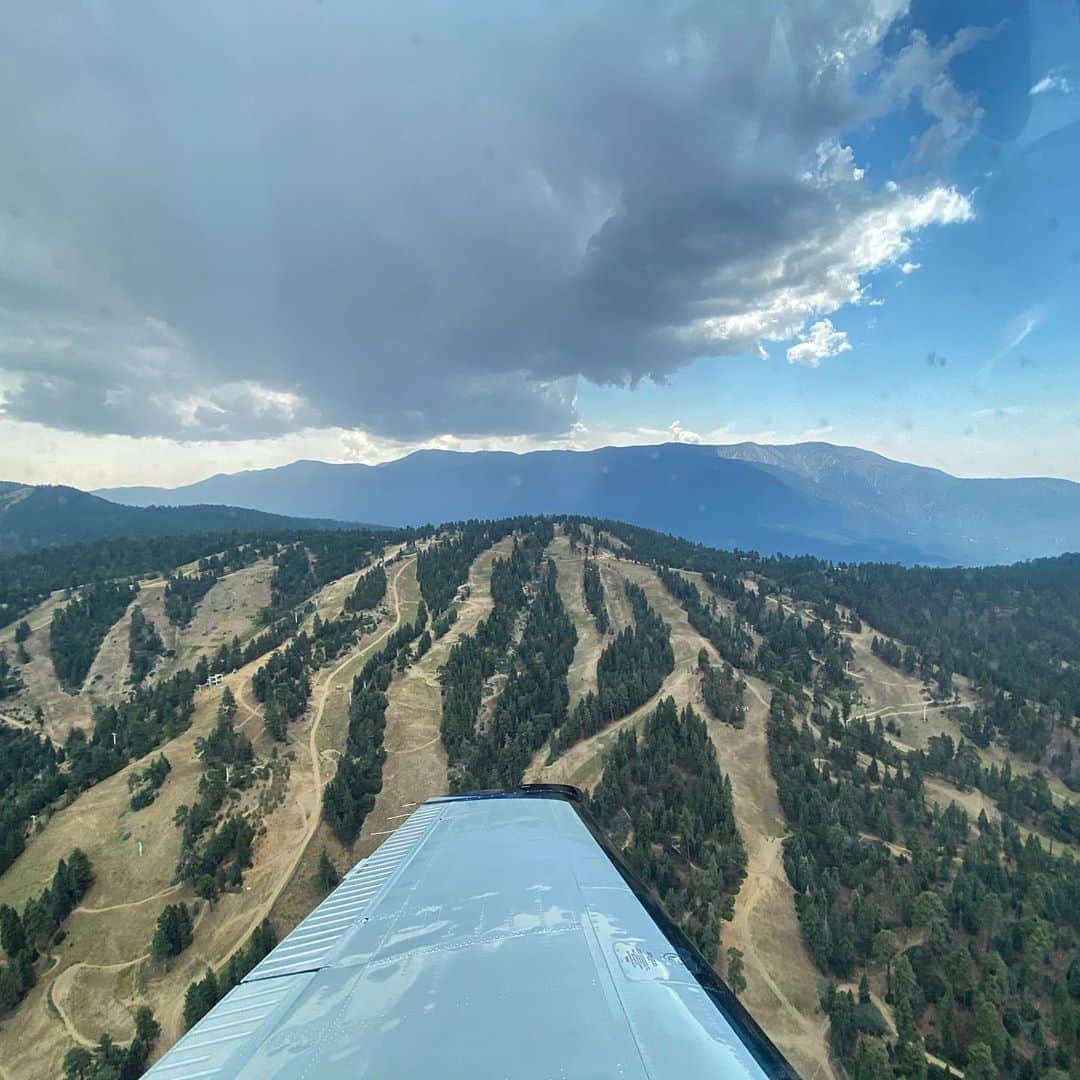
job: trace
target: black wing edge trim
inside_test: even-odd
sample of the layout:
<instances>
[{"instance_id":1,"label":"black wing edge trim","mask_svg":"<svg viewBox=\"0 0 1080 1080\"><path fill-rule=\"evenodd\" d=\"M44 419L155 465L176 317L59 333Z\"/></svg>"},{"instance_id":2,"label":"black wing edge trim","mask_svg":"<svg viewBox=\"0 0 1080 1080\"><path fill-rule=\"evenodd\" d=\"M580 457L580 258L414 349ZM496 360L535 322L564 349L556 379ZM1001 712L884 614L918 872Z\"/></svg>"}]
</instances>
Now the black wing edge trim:
<instances>
[{"instance_id":1,"label":"black wing edge trim","mask_svg":"<svg viewBox=\"0 0 1080 1080\"><path fill-rule=\"evenodd\" d=\"M611 843L587 807L583 792L575 786L560 784L527 784L512 790L471 792L430 799L429 803L454 802L509 798L529 798L554 799L569 802L598 845L656 924L706 994L740 1037L764 1072L774 1080L800 1080L799 1075L745 1007L676 923L670 918L654 895L637 877Z\"/></svg>"}]
</instances>

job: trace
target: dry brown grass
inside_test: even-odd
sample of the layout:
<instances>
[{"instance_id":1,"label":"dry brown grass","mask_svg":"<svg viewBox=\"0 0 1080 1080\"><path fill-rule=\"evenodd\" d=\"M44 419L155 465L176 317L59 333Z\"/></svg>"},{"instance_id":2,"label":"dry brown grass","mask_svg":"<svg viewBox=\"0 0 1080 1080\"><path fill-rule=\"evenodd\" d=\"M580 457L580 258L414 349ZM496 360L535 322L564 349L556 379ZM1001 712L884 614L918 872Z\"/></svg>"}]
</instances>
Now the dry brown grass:
<instances>
[{"instance_id":1,"label":"dry brown grass","mask_svg":"<svg viewBox=\"0 0 1080 1080\"><path fill-rule=\"evenodd\" d=\"M256 622L260 610L270 603L270 582L274 569L272 559L266 558L224 576L214 585L198 604L192 622L182 628L171 627L161 611L161 621L155 623L174 656L159 662L154 673L155 678L166 677L183 668L192 668L202 656L211 657L222 644L229 644L236 635L243 641L250 639L258 630Z\"/></svg>"},{"instance_id":2,"label":"dry brown grass","mask_svg":"<svg viewBox=\"0 0 1080 1080\"><path fill-rule=\"evenodd\" d=\"M104 1024L117 1039L130 1035L129 1010L136 1004L151 1004L163 1026L160 1052L180 1035L183 991L210 964L219 965L245 941L294 875L318 818L321 783L306 742L323 710L291 732L286 754L293 759L284 802L265 817L242 893L224 895L212 908L203 906L198 918L195 943L165 971L146 954L157 916L166 902L193 899L187 887L172 887L172 875L179 856L179 831L171 820L179 803L193 801L201 769L193 744L212 727L223 688L199 692L192 728L163 748L173 768L155 804L134 814L128 807L127 774L142 761L101 782L54 816L0 881L0 901L19 904L46 885L58 859L80 845L94 864L96 879L82 906L70 915L55 963L0 1032L0 1058L17 1076L55 1076L71 1042L94 1043ZM225 679L242 705L242 721L262 757L273 751L249 695L250 677L265 657ZM345 663L325 675L327 684L340 682L349 663L359 664L368 650L378 645L389 629L389 619ZM318 682L313 697L323 704L330 686ZM398 568L412 573L415 591L414 562ZM93 986L93 1001L82 991Z\"/></svg>"}]
</instances>

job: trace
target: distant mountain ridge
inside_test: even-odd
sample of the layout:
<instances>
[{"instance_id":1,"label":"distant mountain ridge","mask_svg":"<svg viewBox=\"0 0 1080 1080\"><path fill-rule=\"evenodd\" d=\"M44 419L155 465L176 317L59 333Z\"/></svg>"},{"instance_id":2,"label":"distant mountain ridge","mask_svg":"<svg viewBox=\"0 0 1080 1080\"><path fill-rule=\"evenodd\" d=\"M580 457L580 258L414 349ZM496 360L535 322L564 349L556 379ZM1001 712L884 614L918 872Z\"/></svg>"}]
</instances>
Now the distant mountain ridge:
<instances>
[{"instance_id":1,"label":"distant mountain ridge","mask_svg":"<svg viewBox=\"0 0 1080 1080\"><path fill-rule=\"evenodd\" d=\"M75 488L58 485L29 485L0 481L0 556L20 554L40 548L126 536L159 536L206 532L294 530L298 528L338 528L342 523L326 520L300 520L255 509L218 505L187 505L181 508L173 507L121 505Z\"/></svg>"},{"instance_id":2,"label":"distant mountain ridge","mask_svg":"<svg viewBox=\"0 0 1080 1080\"><path fill-rule=\"evenodd\" d=\"M113 488L97 494L132 506L224 503L282 514L384 522L400 526L473 517L499 517L521 513L577 513L627 521L720 547L737 547L789 554L812 554L832 559L971 564L1006 562L1080 549L1080 484L1054 479L961 479L935 469L898 462L865 450L819 442L772 446L747 443L723 446L672 443L652 446L609 447L591 451L473 452L424 450L377 466L300 461L278 468L219 475L179 488Z\"/></svg>"}]
</instances>

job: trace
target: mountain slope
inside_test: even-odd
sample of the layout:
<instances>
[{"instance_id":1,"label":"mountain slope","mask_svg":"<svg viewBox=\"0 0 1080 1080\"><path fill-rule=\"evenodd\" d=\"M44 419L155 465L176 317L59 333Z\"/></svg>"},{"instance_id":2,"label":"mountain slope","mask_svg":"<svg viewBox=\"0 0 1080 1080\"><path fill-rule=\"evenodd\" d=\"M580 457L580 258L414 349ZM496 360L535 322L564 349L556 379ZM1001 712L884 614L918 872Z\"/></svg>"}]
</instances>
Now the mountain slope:
<instances>
[{"instance_id":1,"label":"mountain slope","mask_svg":"<svg viewBox=\"0 0 1080 1080\"><path fill-rule=\"evenodd\" d=\"M679 534L707 544L832 558L965 563L1008 562L1080 548L1080 485L1060 480L966 480L853 448L811 443L788 446L739 445L724 447L679 444L528 453L423 451L376 466L301 461L280 468L218 476L178 489L124 488L101 493L133 505L226 503L281 513L417 524L433 520L543 512L576 513L614 518Z\"/></svg>"},{"instance_id":2,"label":"mountain slope","mask_svg":"<svg viewBox=\"0 0 1080 1080\"><path fill-rule=\"evenodd\" d=\"M39 486L0 482L0 556L14 555L45 547L125 536L164 536L190 533L293 529L305 527L339 527L330 521L303 521L254 509L217 505L189 505L182 508L157 506L143 508L118 504L71 487L46 485Z\"/></svg>"}]
</instances>

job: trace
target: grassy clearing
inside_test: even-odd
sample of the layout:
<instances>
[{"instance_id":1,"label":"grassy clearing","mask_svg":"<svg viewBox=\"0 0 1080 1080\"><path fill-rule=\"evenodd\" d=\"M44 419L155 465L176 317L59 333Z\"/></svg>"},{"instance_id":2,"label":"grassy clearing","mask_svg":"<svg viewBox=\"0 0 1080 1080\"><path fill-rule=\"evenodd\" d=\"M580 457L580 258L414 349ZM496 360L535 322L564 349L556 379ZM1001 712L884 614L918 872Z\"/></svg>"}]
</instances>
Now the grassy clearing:
<instances>
[{"instance_id":1,"label":"grassy clearing","mask_svg":"<svg viewBox=\"0 0 1080 1080\"><path fill-rule=\"evenodd\" d=\"M202 656L212 656L222 644L229 644L236 635L245 643L257 630L256 620L260 610L270 603L270 581L274 569L272 560L267 558L224 576L213 586L199 604L191 623L182 628L171 627L163 617L159 630L174 656L159 663L155 670L155 677L167 676L182 668L192 668Z\"/></svg>"}]
</instances>

